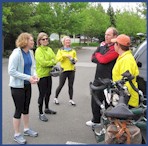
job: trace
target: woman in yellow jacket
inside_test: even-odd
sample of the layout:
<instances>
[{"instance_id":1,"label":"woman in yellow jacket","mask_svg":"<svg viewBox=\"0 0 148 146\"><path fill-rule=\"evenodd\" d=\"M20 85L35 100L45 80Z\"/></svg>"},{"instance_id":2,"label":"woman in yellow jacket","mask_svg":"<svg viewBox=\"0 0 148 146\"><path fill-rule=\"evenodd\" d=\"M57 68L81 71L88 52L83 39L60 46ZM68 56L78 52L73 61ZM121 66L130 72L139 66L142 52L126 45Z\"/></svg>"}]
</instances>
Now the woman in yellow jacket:
<instances>
[{"instance_id":1,"label":"woman in yellow jacket","mask_svg":"<svg viewBox=\"0 0 148 146\"><path fill-rule=\"evenodd\" d=\"M69 101L73 106L76 105L74 101L73 100L73 87L75 76L75 63L77 62L77 58L76 51L74 50L70 47L71 43L71 40L69 36L64 36L62 40L63 47L58 50L56 57L57 61L60 62L61 66L61 67L63 70L63 71L60 76L60 77L59 81L60 79L59 85L56 90L56 94L54 99L54 103L58 105L59 103L58 99L57 99L59 94L65 83L67 77L68 79L69 95L70 100Z\"/></svg>"},{"instance_id":2,"label":"woman in yellow jacket","mask_svg":"<svg viewBox=\"0 0 148 146\"><path fill-rule=\"evenodd\" d=\"M123 34L121 34L115 39L110 40L115 43L114 48L115 46L115 50L119 55L119 56L116 61L116 62L112 71L113 77L113 81L117 81L122 79L122 74L128 70L134 77L134 79L132 81L136 88L138 85L136 81L136 78L139 74L139 70L136 62L131 52L131 50L129 50L130 43L130 39L127 35ZM133 89L129 83L128 81L125 85L125 87L126 85L131 96L130 97L129 102L128 100L128 105L132 106L133 107L137 107L139 104L139 97L137 92Z\"/></svg>"}]
</instances>

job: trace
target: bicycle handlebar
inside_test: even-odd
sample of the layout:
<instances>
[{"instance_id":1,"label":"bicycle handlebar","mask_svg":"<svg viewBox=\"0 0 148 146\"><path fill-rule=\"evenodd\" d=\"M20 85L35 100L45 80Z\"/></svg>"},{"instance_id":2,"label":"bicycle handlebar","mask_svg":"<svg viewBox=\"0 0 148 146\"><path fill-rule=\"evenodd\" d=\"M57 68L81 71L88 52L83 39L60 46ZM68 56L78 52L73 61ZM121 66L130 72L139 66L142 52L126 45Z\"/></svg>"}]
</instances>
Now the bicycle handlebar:
<instances>
[{"instance_id":1,"label":"bicycle handlebar","mask_svg":"<svg viewBox=\"0 0 148 146\"><path fill-rule=\"evenodd\" d=\"M126 82L129 81L129 82L131 86L141 97L140 96L140 101L142 102L144 101L144 97L142 91L135 87L135 86L132 81L134 78L135 77L131 75L129 71L127 71L121 75L124 77L122 79L115 82L114 82L110 79L106 78L104 79L98 78L99 82L103 85L97 86L96 86L92 84L90 84L90 88L95 91L99 90L103 90L107 88L115 88L115 86L120 90L125 88L123 87Z\"/></svg>"},{"instance_id":2,"label":"bicycle handlebar","mask_svg":"<svg viewBox=\"0 0 148 146\"><path fill-rule=\"evenodd\" d=\"M90 88L95 91L102 90L106 89L107 87L107 85L96 86L91 83L90 84Z\"/></svg>"}]
</instances>

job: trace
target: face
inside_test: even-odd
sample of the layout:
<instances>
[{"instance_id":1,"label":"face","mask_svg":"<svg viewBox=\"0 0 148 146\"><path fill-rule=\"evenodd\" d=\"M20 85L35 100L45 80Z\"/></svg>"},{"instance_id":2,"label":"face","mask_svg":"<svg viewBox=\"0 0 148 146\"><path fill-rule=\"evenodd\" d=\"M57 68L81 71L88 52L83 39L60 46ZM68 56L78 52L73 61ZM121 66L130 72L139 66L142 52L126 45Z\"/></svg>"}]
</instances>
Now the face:
<instances>
[{"instance_id":1,"label":"face","mask_svg":"<svg viewBox=\"0 0 148 146\"><path fill-rule=\"evenodd\" d=\"M64 46L69 47L71 43L71 42L70 38L65 38L64 42Z\"/></svg>"},{"instance_id":2,"label":"face","mask_svg":"<svg viewBox=\"0 0 148 146\"><path fill-rule=\"evenodd\" d=\"M105 43L110 44L111 43L111 39L115 38L117 37L113 35L113 30L111 29L107 29L105 33Z\"/></svg>"},{"instance_id":3,"label":"face","mask_svg":"<svg viewBox=\"0 0 148 146\"><path fill-rule=\"evenodd\" d=\"M27 48L28 48L32 49L34 46L34 41L33 37L30 37L28 40Z\"/></svg>"},{"instance_id":4,"label":"face","mask_svg":"<svg viewBox=\"0 0 148 146\"><path fill-rule=\"evenodd\" d=\"M49 42L48 39L48 37L47 36L43 36L40 40L40 44L43 46L47 46Z\"/></svg>"}]
</instances>

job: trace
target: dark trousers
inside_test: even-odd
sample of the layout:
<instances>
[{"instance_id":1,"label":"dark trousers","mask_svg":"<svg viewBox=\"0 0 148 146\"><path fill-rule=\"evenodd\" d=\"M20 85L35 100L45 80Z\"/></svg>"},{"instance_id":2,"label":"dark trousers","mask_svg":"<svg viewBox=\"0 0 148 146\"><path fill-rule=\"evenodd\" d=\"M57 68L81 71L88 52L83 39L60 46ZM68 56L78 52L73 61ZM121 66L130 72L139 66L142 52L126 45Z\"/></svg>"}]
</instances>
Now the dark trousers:
<instances>
[{"instance_id":1,"label":"dark trousers","mask_svg":"<svg viewBox=\"0 0 148 146\"><path fill-rule=\"evenodd\" d=\"M39 95L38 101L39 107L39 113L42 114L43 114L43 102L45 98L45 108L50 108L48 107L49 105L49 101L51 93L52 85L52 80L51 76L46 77L40 78L40 79L38 83Z\"/></svg>"},{"instance_id":2,"label":"dark trousers","mask_svg":"<svg viewBox=\"0 0 148 146\"><path fill-rule=\"evenodd\" d=\"M29 113L29 108L31 97L31 89L32 91L31 86L31 84L24 84L24 88L15 88L11 87L11 94L14 102L15 108L14 118L19 119L21 118L21 114L25 114L24 115Z\"/></svg>"},{"instance_id":3,"label":"dark trousers","mask_svg":"<svg viewBox=\"0 0 148 146\"><path fill-rule=\"evenodd\" d=\"M58 98L58 96L65 83L66 79L67 78L68 78L68 82L69 94L69 98L72 99L73 97L73 87L75 75L75 71L67 71L63 72L60 76L59 81L59 85L56 90L56 96L54 97Z\"/></svg>"},{"instance_id":4,"label":"dark trousers","mask_svg":"<svg viewBox=\"0 0 148 146\"><path fill-rule=\"evenodd\" d=\"M101 121L101 115L102 115L100 110L101 110L100 106L96 103L96 101L93 97L92 95L91 100L91 101L92 114L93 114L92 122L96 123L100 123ZM108 108L109 105L107 103L105 98L104 91L102 90L98 91L95 91L95 95L96 94L98 99L99 99L102 104L104 100L105 103L105 108ZM94 85L96 84L94 83L93 83Z\"/></svg>"}]
</instances>

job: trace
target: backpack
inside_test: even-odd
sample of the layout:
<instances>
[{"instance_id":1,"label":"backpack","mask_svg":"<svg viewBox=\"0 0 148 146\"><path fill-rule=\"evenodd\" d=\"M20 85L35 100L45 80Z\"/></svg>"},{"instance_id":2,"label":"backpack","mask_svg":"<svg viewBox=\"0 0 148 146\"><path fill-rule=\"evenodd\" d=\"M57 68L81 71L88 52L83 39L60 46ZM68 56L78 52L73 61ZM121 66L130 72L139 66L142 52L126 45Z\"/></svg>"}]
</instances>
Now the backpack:
<instances>
[{"instance_id":1,"label":"backpack","mask_svg":"<svg viewBox=\"0 0 148 146\"><path fill-rule=\"evenodd\" d=\"M124 120L123 121L118 119L116 119L111 123L110 124L107 128L105 135L105 144L141 144L142 142L142 137L140 129L136 126L131 123L130 121Z\"/></svg>"}]
</instances>

